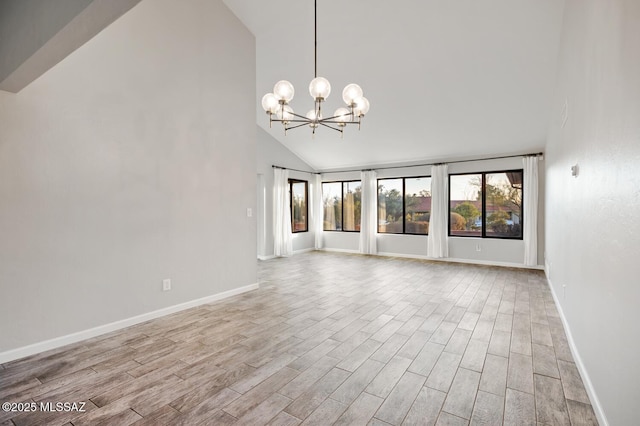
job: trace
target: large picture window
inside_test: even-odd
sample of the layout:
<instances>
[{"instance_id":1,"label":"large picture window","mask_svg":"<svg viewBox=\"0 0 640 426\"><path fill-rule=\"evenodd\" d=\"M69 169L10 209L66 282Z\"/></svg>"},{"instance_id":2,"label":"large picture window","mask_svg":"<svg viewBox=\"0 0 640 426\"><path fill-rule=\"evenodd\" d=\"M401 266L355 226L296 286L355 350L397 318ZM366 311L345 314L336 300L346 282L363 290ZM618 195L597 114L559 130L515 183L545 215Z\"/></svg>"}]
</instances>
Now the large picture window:
<instances>
[{"instance_id":1,"label":"large picture window","mask_svg":"<svg viewBox=\"0 0 640 426\"><path fill-rule=\"evenodd\" d=\"M449 230L449 236L466 236L496 238L507 238L522 239L522 192L523 170L512 170L511 171L450 175L449 188L450 211Z\"/></svg>"},{"instance_id":2,"label":"large picture window","mask_svg":"<svg viewBox=\"0 0 640 426\"><path fill-rule=\"evenodd\" d=\"M414 178L395 178L378 180L378 233L384 233L428 235L431 206L431 177L416 177Z\"/></svg>"},{"instance_id":3,"label":"large picture window","mask_svg":"<svg viewBox=\"0 0 640 426\"><path fill-rule=\"evenodd\" d=\"M344 231L359 232L361 220L361 181L341 181L339 182L325 182L322 184L323 208L324 215L323 224L324 231Z\"/></svg>"},{"instance_id":4,"label":"large picture window","mask_svg":"<svg viewBox=\"0 0 640 426\"><path fill-rule=\"evenodd\" d=\"M308 232L308 182L305 181L289 179L290 192L290 201L292 225L292 233L303 232Z\"/></svg>"}]
</instances>

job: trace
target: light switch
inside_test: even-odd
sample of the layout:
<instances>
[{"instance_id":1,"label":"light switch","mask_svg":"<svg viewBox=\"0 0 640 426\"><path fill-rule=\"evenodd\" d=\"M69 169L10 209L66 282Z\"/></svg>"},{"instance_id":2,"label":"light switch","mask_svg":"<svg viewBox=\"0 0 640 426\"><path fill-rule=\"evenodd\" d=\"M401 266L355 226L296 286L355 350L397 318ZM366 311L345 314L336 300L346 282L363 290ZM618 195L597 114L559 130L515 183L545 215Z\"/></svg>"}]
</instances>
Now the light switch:
<instances>
[{"instance_id":1,"label":"light switch","mask_svg":"<svg viewBox=\"0 0 640 426\"><path fill-rule=\"evenodd\" d=\"M247 217L252 217L252 208L247 208Z\"/></svg>"}]
</instances>

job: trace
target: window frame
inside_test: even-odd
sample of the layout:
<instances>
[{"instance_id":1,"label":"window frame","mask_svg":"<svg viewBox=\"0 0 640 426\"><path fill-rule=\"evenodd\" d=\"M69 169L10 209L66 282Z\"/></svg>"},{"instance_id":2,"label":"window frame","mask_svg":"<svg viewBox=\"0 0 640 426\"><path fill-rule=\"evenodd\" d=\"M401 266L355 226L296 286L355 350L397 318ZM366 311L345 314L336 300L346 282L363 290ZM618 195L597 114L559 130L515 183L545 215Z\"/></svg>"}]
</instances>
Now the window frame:
<instances>
[{"instance_id":1,"label":"window frame","mask_svg":"<svg viewBox=\"0 0 640 426\"><path fill-rule=\"evenodd\" d=\"M414 233L406 232L406 179L420 179L433 178L429 175L422 175L418 176L390 177L378 178L376 184L377 191L376 196L377 221L376 232L380 234L397 235L405 235L428 236L428 233ZM379 197L379 191L380 181L387 180L397 180L402 179L402 232L380 232L379 229L380 220Z\"/></svg>"},{"instance_id":2,"label":"window frame","mask_svg":"<svg viewBox=\"0 0 640 426\"><path fill-rule=\"evenodd\" d=\"M296 233L309 232L309 219L308 186L308 181L305 180L289 178L288 180L289 190L289 195L291 222L291 232L295 234ZM301 230L295 230L294 221L293 185L297 183L305 183L305 211L305 229Z\"/></svg>"},{"instance_id":3,"label":"window frame","mask_svg":"<svg viewBox=\"0 0 640 426\"><path fill-rule=\"evenodd\" d=\"M344 209L345 205L344 198L344 183L359 182L361 186L363 182L359 179L354 179L352 180L345 180L327 181L323 181L322 184L340 183L341 210L341 229L329 230L324 229L323 225L323 232L342 232L357 233L361 232L358 230L344 230ZM324 216L323 218L323 224L324 222ZM324 198L324 192L323 195L323 200Z\"/></svg>"},{"instance_id":4,"label":"window frame","mask_svg":"<svg viewBox=\"0 0 640 426\"><path fill-rule=\"evenodd\" d=\"M465 238L499 239L510 240L523 240L524 228L524 185L520 188L521 194L520 217L520 235L513 237L505 236L487 235L486 230L487 215L486 202L486 175L506 173L521 173L524 181L524 169L508 169L506 170L476 172L454 173L448 175L448 217L447 221L448 233L448 237ZM450 219L452 210L451 207L451 176L464 176L466 175L481 175L481 210L481 235L459 235L451 234L451 221Z\"/></svg>"}]
</instances>

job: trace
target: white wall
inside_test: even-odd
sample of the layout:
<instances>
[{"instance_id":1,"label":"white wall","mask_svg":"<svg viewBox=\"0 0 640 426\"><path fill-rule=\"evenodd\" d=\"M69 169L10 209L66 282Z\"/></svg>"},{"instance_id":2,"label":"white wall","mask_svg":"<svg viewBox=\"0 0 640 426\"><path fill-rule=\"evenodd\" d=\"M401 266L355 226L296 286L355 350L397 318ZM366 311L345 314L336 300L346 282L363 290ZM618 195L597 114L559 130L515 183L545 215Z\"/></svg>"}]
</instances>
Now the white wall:
<instances>
[{"instance_id":1,"label":"white wall","mask_svg":"<svg viewBox=\"0 0 640 426\"><path fill-rule=\"evenodd\" d=\"M524 244L522 240L512 240L483 238L457 237L449 237L449 257L452 259L482 263L510 265L522 265L524 260ZM415 257L427 257L427 236L407 235L377 234L378 253ZM452 162L449 166L449 174L519 169L523 168L522 157L508 159L488 160L458 163ZM323 232L326 249L357 251L359 243L359 234L343 232ZM396 177L431 176L431 166L422 167L400 167L392 169L378 170L378 178ZM544 191L545 187L544 174L540 171L539 193L540 197L538 231L538 253L539 264L543 266L544 244ZM344 172L342 173L326 173L322 176L324 181L340 180L360 180L360 172ZM542 161L539 166L541 171L545 168ZM476 250L479 243L481 250Z\"/></svg>"},{"instance_id":2,"label":"white wall","mask_svg":"<svg viewBox=\"0 0 640 426\"><path fill-rule=\"evenodd\" d=\"M258 227L258 247L257 252L258 258L268 258L274 254L273 226L273 188L274 174L272 166L275 165L291 169L306 170L311 173L307 173L291 170L289 172L289 178L309 181L309 198L311 198L312 191L313 169L260 127L256 125L257 139L257 161L258 183L257 205ZM311 206L309 203L309 211L308 232L293 233L293 250L296 251L314 249L315 235L313 228L313 219L311 213ZM272 131L282 131L281 127L276 125Z\"/></svg>"},{"instance_id":3,"label":"white wall","mask_svg":"<svg viewBox=\"0 0 640 426\"><path fill-rule=\"evenodd\" d=\"M39 0L3 0L0 4L0 90L17 93L120 17L141 0L58 0L54 2Z\"/></svg>"},{"instance_id":4,"label":"white wall","mask_svg":"<svg viewBox=\"0 0 640 426\"><path fill-rule=\"evenodd\" d=\"M148 0L142 2L18 94L0 93L0 353L256 283L256 221L246 216L246 208L255 206L255 38L220 1L200 0ZM172 278L173 291L161 292L163 278Z\"/></svg>"},{"instance_id":5,"label":"white wall","mask_svg":"<svg viewBox=\"0 0 640 426\"><path fill-rule=\"evenodd\" d=\"M546 197L547 273L565 318L586 377L592 386L592 403L599 404L610 425L629 425L638 423L637 405L640 400L640 308L640 123L640 3L636 0L566 0L557 92L546 150L546 171L548 186ZM562 128L562 110L566 98L568 106L567 124ZM577 163L581 171L576 179L571 176L570 167Z\"/></svg>"}]
</instances>

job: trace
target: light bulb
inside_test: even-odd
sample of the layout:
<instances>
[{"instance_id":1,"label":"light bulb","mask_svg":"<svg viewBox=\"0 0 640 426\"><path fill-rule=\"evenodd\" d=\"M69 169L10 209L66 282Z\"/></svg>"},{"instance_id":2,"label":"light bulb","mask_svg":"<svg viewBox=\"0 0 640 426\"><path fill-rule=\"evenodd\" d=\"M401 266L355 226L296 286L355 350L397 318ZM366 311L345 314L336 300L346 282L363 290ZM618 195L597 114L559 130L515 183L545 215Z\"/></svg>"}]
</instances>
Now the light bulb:
<instances>
[{"instance_id":1,"label":"light bulb","mask_svg":"<svg viewBox=\"0 0 640 426\"><path fill-rule=\"evenodd\" d=\"M370 105L368 100L364 97L361 97L354 100L355 105L354 112L356 115L360 117L365 115L369 111Z\"/></svg>"},{"instance_id":2,"label":"light bulb","mask_svg":"<svg viewBox=\"0 0 640 426\"><path fill-rule=\"evenodd\" d=\"M316 99L320 98L325 99L329 96L331 90L331 86L328 80L322 77L318 77L313 79L310 83L309 87L309 91L312 97Z\"/></svg>"},{"instance_id":3,"label":"light bulb","mask_svg":"<svg viewBox=\"0 0 640 426\"><path fill-rule=\"evenodd\" d=\"M310 120L314 120L323 118L321 112L318 116L316 110L309 110L306 115L306 117Z\"/></svg>"},{"instance_id":4,"label":"light bulb","mask_svg":"<svg viewBox=\"0 0 640 426\"><path fill-rule=\"evenodd\" d=\"M306 117L311 121L309 124L310 128L314 128L318 127L318 120L322 118L321 114L319 115L318 115L316 110L311 110L307 112Z\"/></svg>"},{"instance_id":5,"label":"light bulb","mask_svg":"<svg viewBox=\"0 0 640 426\"><path fill-rule=\"evenodd\" d=\"M272 93L268 93L262 97L262 106L266 112L268 112L272 114L276 112L277 109L279 104L277 99L275 95Z\"/></svg>"},{"instance_id":6,"label":"light bulb","mask_svg":"<svg viewBox=\"0 0 640 426\"><path fill-rule=\"evenodd\" d=\"M342 107L335 110L334 114L335 120L341 123L345 123L351 120L350 111L346 108Z\"/></svg>"},{"instance_id":7,"label":"light bulb","mask_svg":"<svg viewBox=\"0 0 640 426\"><path fill-rule=\"evenodd\" d=\"M294 92L294 87L290 82L285 80L281 80L276 83L274 87L274 91L273 92L277 99L278 100L282 100L286 102L290 102L293 99L295 91Z\"/></svg>"},{"instance_id":8,"label":"light bulb","mask_svg":"<svg viewBox=\"0 0 640 426\"><path fill-rule=\"evenodd\" d=\"M283 107L277 109L277 111L276 115L279 120L287 121L287 122L293 119L294 117L293 112L294 112L292 108L288 105L284 105Z\"/></svg>"},{"instance_id":9,"label":"light bulb","mask_svg":"<svg viewBox=\"0 0 640 426\"><path fill-rule=\"evenodd\" d=\"M343 99L345 103L349 106L351 106L355 99L361 98L363 96L363 92L360 86L353 83L346 85L342 93Z\"/></svg>"}]
</instances>

